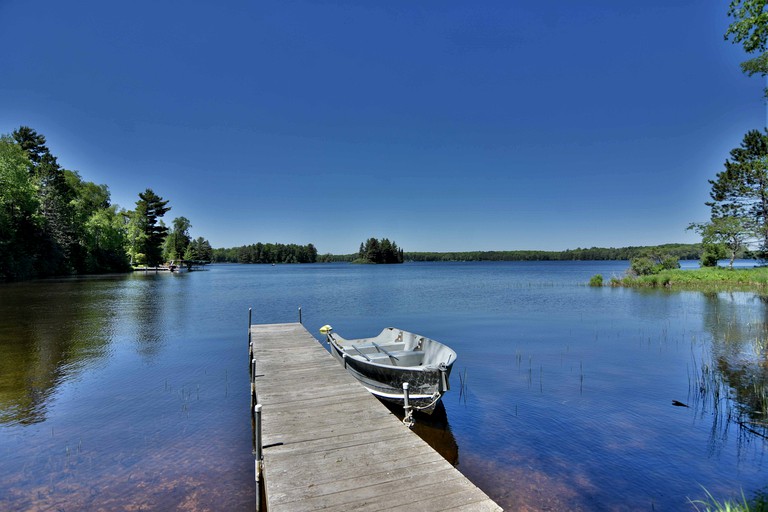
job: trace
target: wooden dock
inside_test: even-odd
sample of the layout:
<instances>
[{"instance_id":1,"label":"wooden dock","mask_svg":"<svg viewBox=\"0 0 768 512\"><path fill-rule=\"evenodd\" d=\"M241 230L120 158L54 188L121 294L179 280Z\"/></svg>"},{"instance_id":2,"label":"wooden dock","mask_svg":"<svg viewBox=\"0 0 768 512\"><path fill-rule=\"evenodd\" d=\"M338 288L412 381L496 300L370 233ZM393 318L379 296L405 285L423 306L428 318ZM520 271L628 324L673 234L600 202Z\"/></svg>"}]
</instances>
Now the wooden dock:
<instances>
[{"instance_id":1,"label":"wooden dock","mask_svg":"<svg viewBox=\"0 0 768 512\"><path fill-rule=\"evenodd\" d=\"M261 464L266 493L266 503L268 512L325 510L332 511L398 511L500 511L500 507L406 426L352 377L300 323L259 325L249 325L254 386L260 411L261 437L263 460Z\"/></svg>"}]
</instances>

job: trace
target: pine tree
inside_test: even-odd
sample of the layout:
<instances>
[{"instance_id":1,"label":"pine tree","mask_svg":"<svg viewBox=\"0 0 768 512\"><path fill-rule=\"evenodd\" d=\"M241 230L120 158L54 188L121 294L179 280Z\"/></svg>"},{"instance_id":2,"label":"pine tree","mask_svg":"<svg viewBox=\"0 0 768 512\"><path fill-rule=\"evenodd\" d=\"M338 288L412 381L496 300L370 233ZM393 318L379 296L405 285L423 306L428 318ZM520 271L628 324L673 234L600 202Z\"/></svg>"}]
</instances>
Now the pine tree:
<instances>
[{"instance_id":1,"label":"pine tree","mask_svg":"<svg viewBox=\"0 0 768 512\"><path fill-rule=\"evenodd\" d=\"M131 215L129 231L129 252L134 263L143 262L149 266L156 266L162 262L162 250L164 241L168 231L166 226L159 219L172 208L167 206L168 201L164 200L150 189L146 189L143 193L138 194L140 199L136 203L136 208Z\"/></svg>"},{"instance_id":2,"label":"pine tree","mask_svg":"<svg viewBox=\"0 0 768 512\"><path fill-rule=\"evenodd\" d=\"M734 218L739 220L750 237L758 241L762 258L768 253L768 135L752 129L745 135L741 146L730 151L731 159L725 161L725 170L717 174L715 180L710 180L712 201L705 204L711 207L712 219Z\"/></svg>"}]
</instances>

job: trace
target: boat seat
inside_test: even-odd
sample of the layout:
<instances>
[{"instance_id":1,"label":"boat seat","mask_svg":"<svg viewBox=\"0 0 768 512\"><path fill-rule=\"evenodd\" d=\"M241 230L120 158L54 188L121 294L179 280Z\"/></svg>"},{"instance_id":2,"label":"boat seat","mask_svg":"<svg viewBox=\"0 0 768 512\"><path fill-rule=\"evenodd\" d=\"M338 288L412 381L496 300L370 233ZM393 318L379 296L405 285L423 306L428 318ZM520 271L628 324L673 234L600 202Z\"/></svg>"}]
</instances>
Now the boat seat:
<instances>
[{"instance_id":1,"label":"boat seat","mask_svg":"<svg viewBox=\"0 0 768 512\"><path fill-rule=\"evenodd\" d=\"M370 354L366 354L369 359L373 362L382 363L389 363L390 359L386 354L382 353L372 353Z\"/></svg>"},{"instance_id":2,"label":"boat seat","mask_svg":"<svg viewBox=\"0 0 768 512\"><path fill-rule=\"evenodd\" d=\"M383 354L372 344L365 343L367 344L354 344L359 350L367 355L376 354ZM397 344L379 344L379 347L390 352L402 350L405 346L404 343L399 343ZM348 345L352 351L357 352L350 346L352 345Z\"/></svg>"},{"instance_id":3,"label":"boat seat","mask_svg":"<svg viewBox=\"0 0 768 512\"><path fill-rule=\"evenodd\" d=\"M390 351L391 354L399 359L395 360L383 353L366 354L372 362L383 364L390 364L396 366L419 366L424 360L424 351Z\"/></svg>"}]
</instances>

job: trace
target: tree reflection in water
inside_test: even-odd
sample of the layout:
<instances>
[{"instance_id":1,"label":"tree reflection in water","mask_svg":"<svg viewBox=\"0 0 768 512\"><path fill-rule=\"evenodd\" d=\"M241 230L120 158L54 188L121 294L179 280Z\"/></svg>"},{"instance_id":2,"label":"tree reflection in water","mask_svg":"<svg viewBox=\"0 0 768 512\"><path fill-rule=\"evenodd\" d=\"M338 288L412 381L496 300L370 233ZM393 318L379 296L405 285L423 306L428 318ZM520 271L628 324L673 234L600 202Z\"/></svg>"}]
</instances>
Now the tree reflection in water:
<instances>
[{"instance_id":1,"label":"tree reflection in water","mask_svg":"<svg viewBox=\"0 0 768 512\"><path fill-rule=\"evenodd\" d=\"M752 441L755 437L768 438L768 398L766 391L768 384L768 296L745 292L705 292L704 320L705 328L711 337L710 354L701 361L694 360L694 374L690 378L690 399L700 418L710 415L712 421L710 450L717 450L719 443L727 438L731 424L738 426L739 446ZM758 302L761 307L744 307L754 305Z\"/></svg>"},{"instance_id":2,"label":"tree reflection in water","mask_svg":"<svg viewBox=\"0 0 768 512\"><path fill-rule=\"evenodd\" d=\"M44 421L49 398L61 382L74 377L91 365L106 357L111 336L110 293L112 287L109 280L63 279L51 287L52 280L12 284L0 287L0 347L0 424L32 424ZM40 293L40 288L46 289L49 293Z\"/></svg>"}]
</instances>

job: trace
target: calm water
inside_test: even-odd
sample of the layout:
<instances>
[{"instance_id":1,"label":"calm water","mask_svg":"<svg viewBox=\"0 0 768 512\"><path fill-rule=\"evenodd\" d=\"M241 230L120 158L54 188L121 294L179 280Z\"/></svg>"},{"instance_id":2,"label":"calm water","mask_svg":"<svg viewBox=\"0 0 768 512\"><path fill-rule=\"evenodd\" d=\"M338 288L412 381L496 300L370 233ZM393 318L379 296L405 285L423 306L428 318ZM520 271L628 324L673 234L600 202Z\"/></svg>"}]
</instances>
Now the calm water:
<instances>
[{"instance_id":1,"label":"calm water","mask_svg":"<svg viewBox=\"0 0 768 512\"><path fill-rule=\"evenodd\" d=\"M327 322L346 338L369 336L392 324L446 342L459 353L441 423L418 428L456 466L507 510L692 510L688 500L703 498L702 485L716 496L758 492L767 483L764 417L752 413L764 384L767 303L750 293L649 292L584 286L592 274L621 275L627 262L533 262L529 263L435 263L392 266L315 265L273 266L213 266L209 271L178 275L129 275L0 285L0 510L152 509L157 510L252 510L254 506L250 418L248 412L247 309L254 307L254 323L297 321L297 307L302 306L304 324L314 335Z\"/></svg>"}]
</instances>

